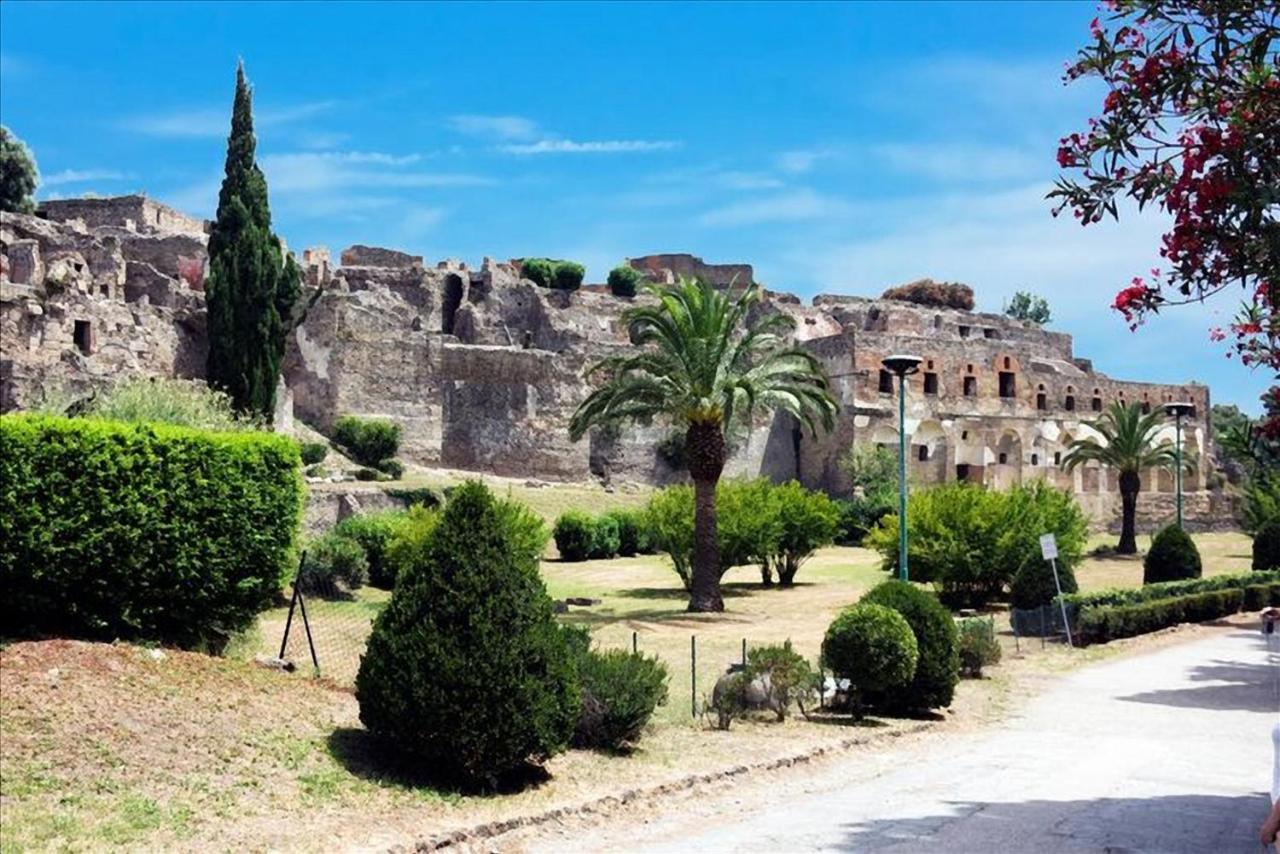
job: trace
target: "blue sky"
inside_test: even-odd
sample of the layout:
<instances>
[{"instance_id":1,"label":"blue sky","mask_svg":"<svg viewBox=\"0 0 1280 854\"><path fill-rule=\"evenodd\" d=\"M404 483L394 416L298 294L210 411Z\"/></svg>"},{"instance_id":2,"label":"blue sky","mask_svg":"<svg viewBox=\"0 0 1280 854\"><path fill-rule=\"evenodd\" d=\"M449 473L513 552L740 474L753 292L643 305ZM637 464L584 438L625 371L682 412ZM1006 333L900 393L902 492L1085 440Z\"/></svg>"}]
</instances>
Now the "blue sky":
<instances>
[{"instance_id":1,"label":"blue sky","mask_svg":"<svg viewBox=\"0 0 1280 854\"><path fill-rule=\"evenodd\" d=\"M1236 297L1168 313L1133 334L1107 306L1117 289L1158 262L1159 215L1088 228L1051 217L1043 197L1054 177L1056 138L1081 127L1102 97L1092 84L1061 85L1061 67L1087 35L1093 4L475 4L52 4L0 3L0 119L34 148L43 177L42 197L141 191L194 213L210 215L216 203L237 57L243 57L254 91L260 160L269 181L276 225L292 247L368 243L412 250L431 259L544 255L581 259L595 282L625 256L684 250L716 262L749 261L769 286L807 296L822 292L867 294L923 275L973 285L981 308L995 311L1014 290L1030 289L1050 299L1057 328L1075 334L1078 353L1117 378L1208 382L1214 399L1255 411L1268 376L1246 371L1207 340L1207 329L1230 319Z\"/></svg>"}]
</instances>

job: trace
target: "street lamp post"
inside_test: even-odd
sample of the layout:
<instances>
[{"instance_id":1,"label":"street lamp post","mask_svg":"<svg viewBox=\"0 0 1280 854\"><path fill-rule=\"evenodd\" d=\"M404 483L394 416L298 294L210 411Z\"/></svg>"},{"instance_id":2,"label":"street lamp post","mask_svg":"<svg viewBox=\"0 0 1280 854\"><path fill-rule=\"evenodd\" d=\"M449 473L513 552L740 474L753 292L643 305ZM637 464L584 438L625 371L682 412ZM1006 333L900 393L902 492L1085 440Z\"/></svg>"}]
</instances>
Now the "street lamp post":
<instances>
[{"instance_id":1,"label":"street lamp post","mask_svg":"<svg viewBox=\"0 0 1280 854\"><path fill-rule=\"evenodd\" d=\"M899 461L899 578L903 581L909 581L907 549L908 538L907 525L907 495L905 413L905 388L906 376L916 373L922 360L919 356L900 354L894 354L883 359L882 364L886 370L897 376L899 394L898 409Z\"/></svg>"},{"instance_id":2,"label":"street lamp post","mask_svg":"<svg viewBox=\"0 0 1280 854\"><path fill-rule=\"evenodd\" d=\"M1195 408L1192 402L1171 402L1164 404L1164 410L1175 419L1176 498L1177 516L1177 523L1179 528L1183 528L1183 498L1182 475L1181 432L1181 421L1184 416L1194 416Z\"/></svg>"}]
</instances>

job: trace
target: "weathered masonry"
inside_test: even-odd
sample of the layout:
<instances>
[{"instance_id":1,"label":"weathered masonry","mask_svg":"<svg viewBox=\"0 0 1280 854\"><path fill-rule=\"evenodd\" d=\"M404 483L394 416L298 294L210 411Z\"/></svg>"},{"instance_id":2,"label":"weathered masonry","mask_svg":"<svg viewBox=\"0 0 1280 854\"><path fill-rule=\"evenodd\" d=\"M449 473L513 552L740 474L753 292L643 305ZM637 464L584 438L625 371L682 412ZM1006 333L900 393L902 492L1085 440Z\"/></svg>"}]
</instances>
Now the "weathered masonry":
<instances>
[{"instance_id":1,"label":"weathered masonry","mask_svg":"<svg viewBox=\"0 0 1280 854\"><path fill-rule=\"evenodd\" d=\"M619 315L629 302L596 285L573 293L545 290L520 277L518 264L487 259L476 269L454 259L428 265L422 257L378 247L352 246L342 252L335 268L327 249L307 249L299 258L308 285L321 291L293 336L285 367L285 411L325 432L341 414L391 418L404 428L404 457L423 465L551 480L607 480L655 485L679 478L659 449L672 428L660 424L596 433L576 444L567 439L567 419L591 388L584 371L597 359L632 347ZM1209 488L1209 390L1198 384L1171 386L1111 379L1074 354L1070 336L1000 316L896 301L823 294L807 305L791 294L771 293L759 310L784 312L796 319L795 339L822 359L842 408L835 432L812 439L784 416L768 417L736 440L730 474L792 478L839 494L847 489L837 460L853 442L898 446L896 388L879 364L889 353L910 352L924 357L921 372L909 379L906 432L912 480L922 484L967 480L1000 488L1039 477L1073 491L1100 524L1111 524L1118 506L1115 472L1090 466L1065 474L1058 465L1071 439L1089 434L1088 420L1115 399L1155 408L1171 400L1192 400L1197 412L1183 433L1187 448L1201 463L1186 481L1188 517L1205 525L1230 519L1226 496ZM206 223L141 196L44 202L37 216L3 214L0 225L0 410L33 406L55 393L80 393L124 375L200 377L206 355L203 282L206 264ZM630 259L631 264L659 282L694 274L726 287L754 281L750 264L707 264L694 256L674 254ZM1172 476L1147 474L1139 506L1147 524L1172 515Z\"/></svg>"}]
</instances>

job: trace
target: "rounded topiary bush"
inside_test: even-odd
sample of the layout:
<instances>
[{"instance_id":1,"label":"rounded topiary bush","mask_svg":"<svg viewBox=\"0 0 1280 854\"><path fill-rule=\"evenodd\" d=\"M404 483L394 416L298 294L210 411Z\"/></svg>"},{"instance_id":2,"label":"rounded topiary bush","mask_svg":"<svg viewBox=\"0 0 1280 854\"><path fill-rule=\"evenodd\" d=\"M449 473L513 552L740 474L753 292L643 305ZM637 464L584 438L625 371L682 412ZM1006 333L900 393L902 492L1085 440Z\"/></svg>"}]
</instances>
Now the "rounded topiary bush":
<instances>
[{"instance_id":1,"label":"rounded topiary bush","mask_svg":"<svg viewBox=\"0 0 1280 854\"><path fill-rule=\"evenodd\" d=\"M301 459L304 465L315 465L321 463L326 457L329 449L328 446L320 442L304 442L300 444L300 453Z\"/></svg>"},{"instance_id":2,"label":"rounded topiary bush","mask_svg":"<svg viewBox=\"0 0 1280 854\"><path fill-rule=\"evenodd\" d=\"M553 278L551 287L555 289L572 291L578 289L581 285L585 275L585 269L583 265L573 261L559 261L554 266Z\"/></svg>"},{"instance_id":3,"label":"rounded topiary bush","mask_svg":"<svg viewBox=\"0 0 1280 854\"><path fill-rule=\"evenodd\" d=\"M1254 538L1252 550L1252 569L1260 571L1275 569L1280 569L1280 514L1273 517L1259 528Z\"/></svg>"},{"instance_id":4,"label":"rounded topiary bush","mask_svg":"<svg viewBox=\"0 0 1280 854\"><path fill-rule=\"evenodd\" d=\"M588 514L580 511L568 511L557 518L553 531L553 537L561 560L571 562L583 561L591 557L595 544L596 521Z\"/></svg>"},{"instance_id":5,"label":"rounded topiary bush","mask_svg":"<svg viewBox=\"0 0 1280 854\"><path fill-rule=\"evenodd\" d=\"M616 523L618 530L619 543L617 553L622 556L628 557L646 553L650 548L642 514L640 511L628 510L616 510L605 514Z\"/></svg>"},{"instance_id":6,"label":"rounded topiary bush","mask_svg":"<svg viewBox=\"0 0 1280 854\"><path fill-rule=\"evenodd\" d=\"M865 595L860 602L887 607L901 614L910 626L917 644L918 660L912 680L903 686L886 691L877 701L891 708L903 710L923 710L950 706L959 676L958 632L951 614L934 594L899 580L891 580L882 583Z\"/></svg>"},{"instance_id":7,"label":"rounded topiary bush","mask_svg":"<svg viewBox=\"0 0 1280 854\"><path fill-rule=\"evenodd\" d=\"M401 754L416 758L432 771L447 771L492 784L501 775L566 748L579 718L580 699L575 654L554 620L552 603L539 576L531 539L524 530L524 515L506 510L479 482L469 482L455 489L424 549L404 567L389 603L376 619L355 683L361 719L370 732Z\"/></svg>"},{"instance_id":8,"label":"rounded topiary bush","mask_svg":"<svg viewBox=\"0 0 1280 854\"><path fill-rule=\"evenodd\" d=\"M530 258L522 260L521 273L522 277L533 282L540 287L548 288L552 286L555 272L555 267L553 262L545 258Z\"/></svg>"},{"instance_id":9,"label":"rounded topiary bush","mask_svg":"<svg viewBox=\"0 0 1280 854\"><path fill-rule=\"evenodd\" d=\"M1012 607L1020 609L1035 609L1053 602L1057 595L1057 589L1054 579L1053 567L1047 562L1032 560L1025 564L1015 575L1010 587ZM1069 594L1078 592L1078 585L1071 567L1064 562L1057 565L1058 579L1063 594Z\"/></svg>"},{"instance_id":10,"label":"rounded topiary bush","mask_svg":"<svg viewBox=\"0 0 1280 854\"><path fill-rule=\"evenodd\" d=\"M886 692L908 684L914 675L919 655L917 643L911 627L901 614L885 606L867 603L859 603L843 611L829 626L822 644L822 659L824 666L832 670L837 679L848 679L850 683L850 698L856 712L860 711L865 697Z\"/></svg>"},{"instance_id":11,"label":"rounded topiary bush","mask_svg":"<svg viewBox=\"0 0 1280 854\"><path fill-rule=\"evenodd\" d=\"M401 442L401 426L393 422L377 419L364 419L354 416L343 416L334 423L333 439L345 449L354 461L366 467L378 467L395 456Z\"/></svg>"},{"instance_id":12,"label":"rounded topiary bush","mask_svg":"<svg viewBox=\"0 0 1280 854\"><path fill-rule=\"evenodd\" d=\"M1201 559L1198 550L1190 536L1181 528L1176 525L1170 525L1156 534L1151 547L1144 559L1144 584L1183 580L1201 577L1202 571Z\"/></svg>"},{"instance_id":13,"label":"rounded topiary bush","mask_svg":"<svg viewBox=\"0 0 1280 854\"><path fill-rule=\"evenodd\" d=\"M592 559L606 559L614 557L619 554L621 542L619 526L617 520L609 515L603 515L592 520L594 527L592 540L591 555Z\"/></svg>"}]
</instances>

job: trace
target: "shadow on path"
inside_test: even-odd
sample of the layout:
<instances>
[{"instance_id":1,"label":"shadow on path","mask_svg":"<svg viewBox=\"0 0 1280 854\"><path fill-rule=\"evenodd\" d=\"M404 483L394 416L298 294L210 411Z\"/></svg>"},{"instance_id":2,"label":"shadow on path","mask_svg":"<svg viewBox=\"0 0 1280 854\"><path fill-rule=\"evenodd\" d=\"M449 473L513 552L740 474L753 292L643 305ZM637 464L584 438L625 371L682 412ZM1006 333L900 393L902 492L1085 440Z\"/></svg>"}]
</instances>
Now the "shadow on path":
<instances>
[{"instance_id":1,"label":"shadow on path","mask_svg":"<svg viewBox=\"0 0 1280 854\"><path fill-rule=\"evenodd\" d=\"M1188 678L1193 682L1215 683L1191 687L1184 687L1142 692L1117 698L1124 701L1155 704L1184 708L1196 708L1219 711L1233 710L1266 713L1280 712L1280 655L1272 655L1267 661L1253 662L1218 660L1192 668ZM1268 649L1268 640L1260 632L1247 636L1263 649ZM1280 639L1272 639L1271 643L1276 652L1280 653Z\"/></svg>"}]
</instances>

